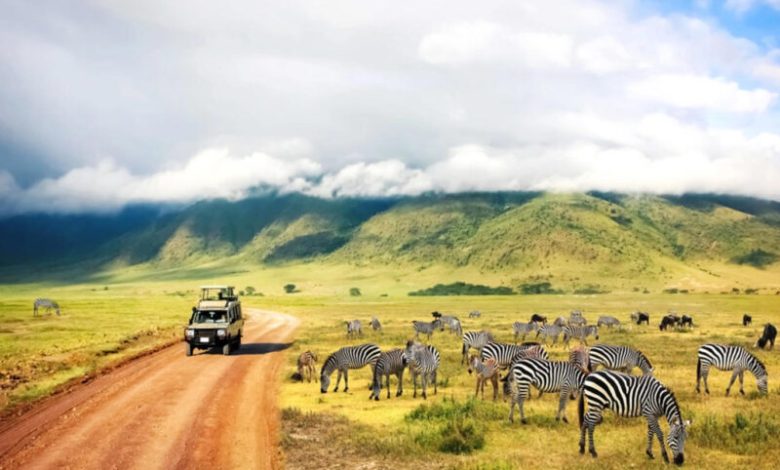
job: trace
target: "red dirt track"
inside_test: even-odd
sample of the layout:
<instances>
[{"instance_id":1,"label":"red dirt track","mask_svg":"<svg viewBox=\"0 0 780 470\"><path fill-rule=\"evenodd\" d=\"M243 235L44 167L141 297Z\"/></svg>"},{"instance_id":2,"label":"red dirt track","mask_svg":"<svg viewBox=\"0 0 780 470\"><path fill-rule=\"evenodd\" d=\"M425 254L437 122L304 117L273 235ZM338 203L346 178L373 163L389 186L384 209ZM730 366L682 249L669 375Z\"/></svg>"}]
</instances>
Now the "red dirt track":
<instances>
[{"instance_id":1,"label":"red dirt track","mask_svg":"<svg viewBox=\"0 0 780 470\"><path fill-rule=\"evenodd\" d=\"M241 350L228 357L212 352L199 351L192 357L186 357L183 342L133 361L82 386L43 402L22 415L0 424L0 469L32 468L115 469L166 469L279 468L277 445L279 414L276 404L279 376L284 363L284 351L299 323L294 317L272 312L250 309Z\"/></svg>"}]
</instances>

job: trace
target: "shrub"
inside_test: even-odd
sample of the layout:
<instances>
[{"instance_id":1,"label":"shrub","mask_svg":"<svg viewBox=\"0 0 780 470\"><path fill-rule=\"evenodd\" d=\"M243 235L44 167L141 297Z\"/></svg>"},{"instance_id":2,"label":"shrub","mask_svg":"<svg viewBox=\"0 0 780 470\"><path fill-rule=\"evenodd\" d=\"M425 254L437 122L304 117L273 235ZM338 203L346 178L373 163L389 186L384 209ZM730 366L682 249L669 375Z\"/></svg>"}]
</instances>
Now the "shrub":
<instances>
[{"instance_id":1,"label":"shrub","mask_svg":"<svg viewBox=\"0 0 780 470\"><path fill-rule=\"evenodd\" d=\"M560 294L564 292L561 290L557 290L553 288L550 282L544 281L545 282L527 283L521 284L519 287L519 292L524 295L530 295L553 294Z\"/></svg>"},{"instance_id":2,"label":"shrub","mask_svg":"<svg viewBox=\"0 0 780 470\"><path fill-rule=\"evenodd\" d=\"M286 284L283 288L285 292L285 293L290 294L296 292L297 292L297 288L295 284Z\"/></svg>"},{"instance_id":3,"label":"shrub","mask_svg":"<svg viewBox=\"0 0 780 470\"><path fill-rule=\"evenodd\" d=\"M678 288L667 288L663 290L663 293L668 294L676 294L680 291L679 290Z\"/></svg>"},{"instance_id":4,"label":"shrub","mask_svg":"<svg viewBox=\"0 0 780 470\"><path fill-rule=\"evenodd\" d=\"M573 293L581 295L600 294L609 293L609 291L605 289L598 285L586 285L579 288L575 289Z\"/></svg>"},{"instance_id":5,"label":"shrub","mask_svg":"<svg viewBox=\"0 0 780 470\"><path fill-rule=\"evenodd\" d=\"M451 284L438 284L430 288L409 292L409 296L438 296L461 295L511 295L515 293L511 288L502 286L497 287L493 287L482 285L472 284L459 281Z\"/></svg>"},{"instance_id":6,"label":"shrub","mask_svg":"<svg viewBox=\"0 0 780 470\"><path fill-rule=\"evenodd\" d=\"M733 258L732 262L742 265L745 264L761 269L768 265L775 263L778 259L778 255L774 253L768 252L761 249L755 249L750 252Z\"/></svg>"},{"instance_id":7,"label":"shrub","mask_svg":"<svg viewBox=\"0 0 780 470\"><path fill-rule=\"evenodd\" d=\"M442 439L438 449L444 452L458 454L467 454L484 447L485 439L483 427L478 425L473 419L460 417L444 425L440 432Z\"/></svg>"},{"instance_id":8,"label":"shrub","mask_svg":"<svg viewBox=\"0 0 780 470\"><path fill-rule=\"evenodd\" d=\"M691 438L701 446L729 451L737 454L748 455L762 452L774 447L776 437L780 432L780 423L773 415L756 412L744 413L738 412L733 418L721 419L713 415L707 415L697 421L691 428Z\"/></svg>"},{"instance_id":9,"label":"shrub","mask_svg":"<svg viewBox=\"0 0 780 470\"><path fill-rule=\"evenodd\" d=\"M357 296L361 296L361 292L359 288L355 287L353 287L349 289L350 296L357 297Z\"/></svg>"},{"instance_id":10,"label":"shrub","mask_svg":"<svg viewBox=\"0 0 780 470\"><path fill-rule=\"evenodd\" d=\"M254 294L256 290L253 286L247 286L245 289L246 295L250 296L254 295Z\"/></svg>"}]
</instances>

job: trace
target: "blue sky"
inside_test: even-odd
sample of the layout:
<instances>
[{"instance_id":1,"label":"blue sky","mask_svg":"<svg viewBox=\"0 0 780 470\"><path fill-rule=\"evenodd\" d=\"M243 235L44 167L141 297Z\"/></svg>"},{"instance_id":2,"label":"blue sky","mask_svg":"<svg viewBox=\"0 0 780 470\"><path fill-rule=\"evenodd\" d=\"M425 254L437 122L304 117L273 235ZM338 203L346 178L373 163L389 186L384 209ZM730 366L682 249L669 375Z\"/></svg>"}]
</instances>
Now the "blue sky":
<instances>
[{"instance_id":1,"label":"blue sky","mask_svg":"<svg viewBox=\"0 0 780 470\"><path fill-rule=\"evenodd\" d=\"M187 202L216 197L239 199L259 186L329 197L416 194L428 191L515 190L585 191L590 189L650 193L722 192L780 199L780 40L780 0L677 1L603 0L494 1L434 0L420 4L358 0L259 2L237 0L224 5L205 0L137 1L103 0L0 0L0 171L0 213L112 211L132 203Z\"/></svg>"}]
</instances>

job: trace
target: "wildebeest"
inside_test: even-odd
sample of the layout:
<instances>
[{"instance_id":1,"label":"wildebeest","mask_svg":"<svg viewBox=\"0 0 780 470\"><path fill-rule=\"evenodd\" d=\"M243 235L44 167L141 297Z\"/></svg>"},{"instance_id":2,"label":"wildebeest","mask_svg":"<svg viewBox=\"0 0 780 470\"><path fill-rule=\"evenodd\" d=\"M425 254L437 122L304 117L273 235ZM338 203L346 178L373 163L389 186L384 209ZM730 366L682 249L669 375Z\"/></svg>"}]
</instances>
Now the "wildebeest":
<instances>
[{"instance_id":1,"label":"wildebeest","mask_svg":"<svg viewBox=\"0 0 780 470\"><path fill-rule=\"evenodd\" d=\"M675 326L679 325L680 321L680 317L672 314L668 314L662 318L662 322L659 326L659 330L663 331L667 330L669 326Z\"/></svg>"},{"instance_id":2,"label":"wildebeest","mask_svg":"<svg viewBox=\"0 0 780 470\"><path fill-rule=\"evenodd\" d=\"M440 312L436 311L435 311L431 313L434 318L441 318L442 314Z\"/></svg>"},{"instance_id":3,"label":"wildebeest","mask_svg":"<svg viewBox=\"0 0 780 470\"><path fill-rule=\"evenodd\" d=\"M534 322L538 323L545 324L547 323L547 319L546 316L543 316L536 313L533 313L531 317L530 322Z\"/></svg>"},{"instance_id":4,"label":"wildebeest","mask_svg":"<svg viewBox=\"0 0 780 470\"><path fill-rule=\"evenodd\" d=\"M680 321L680 327L685 327L686 325L690 328L694 327L693 326L693 319L692 317L687 315L683 315Z\"/></svg>"},{"instance_id":5,"label":"wildebeest","mask_svg":"<svg viewBox=\"0 0 780 470\"><path fill-rule=\"evenodd\" d=\"M630 317L632 322L636 323L638 325L642 325L640 324L644 323L649 326L649 314L645 312L644 312L639 311L632 313Z\"/></svg>"},{"instance_id":6,"label":"wildebeest","mask_svg":"<svg viewBox=\"0 0 780 470\"><path fill-rule=\"evenodd\" d=\"M774 325L767 323L764 328L761 338L760 337L755 346L764 349L768 341L770 345L770 350L772 350L774 346L774 343L777 333L776 327Z\"/></svg>"},{"instance_id":7,"label":"wildebeest","mask_svg":"<svg viewBox=\"0 0 780 470\"><path fill-rule=\"evenodd\" d=\"M744 314L743 317L743 326L749 326L752 322L752 318L750 315L746 314Z\"/></svg>"}]
</instances>

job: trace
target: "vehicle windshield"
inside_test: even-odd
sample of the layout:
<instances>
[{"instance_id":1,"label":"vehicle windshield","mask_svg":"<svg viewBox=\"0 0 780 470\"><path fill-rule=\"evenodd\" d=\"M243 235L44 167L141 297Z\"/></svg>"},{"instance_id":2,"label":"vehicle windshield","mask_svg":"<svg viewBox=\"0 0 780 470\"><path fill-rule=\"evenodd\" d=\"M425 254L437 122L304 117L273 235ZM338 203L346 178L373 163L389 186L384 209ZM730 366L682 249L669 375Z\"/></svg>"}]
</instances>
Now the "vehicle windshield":
<instances>
[{"instance_id":1,"label":"vehicle windshield","mask_svg":"<svg viewBox=\"0 0 780 470\"><path fill-rule=\"evenodd\" d=\"M194 323L226 323L227 319L226 312L217 310L218 311L201 311L197 312L195 316Z\"/></svg>"}]
</instances>

